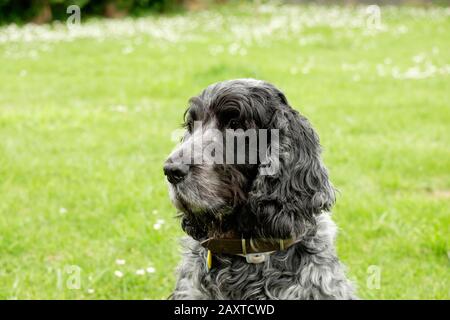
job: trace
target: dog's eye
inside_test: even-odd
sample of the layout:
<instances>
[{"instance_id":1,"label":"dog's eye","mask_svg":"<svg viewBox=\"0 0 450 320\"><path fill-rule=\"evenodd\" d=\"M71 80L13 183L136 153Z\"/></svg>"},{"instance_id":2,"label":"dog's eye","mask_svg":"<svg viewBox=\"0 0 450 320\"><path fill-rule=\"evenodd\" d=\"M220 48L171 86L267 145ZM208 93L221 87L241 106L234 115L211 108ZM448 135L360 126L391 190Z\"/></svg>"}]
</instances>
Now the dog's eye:
<instances>
[{"instance_id":1,"label":"dog's eye","mask_svg":"<svg viewBox=\"0 0 450 320\"><path fill-rule=\"evenodd\" d=\"M239 128L240 126L240 124L238 120L237 119L233 119L229 121L228 128L235 130Z\"/></svg>"}]
</instances>

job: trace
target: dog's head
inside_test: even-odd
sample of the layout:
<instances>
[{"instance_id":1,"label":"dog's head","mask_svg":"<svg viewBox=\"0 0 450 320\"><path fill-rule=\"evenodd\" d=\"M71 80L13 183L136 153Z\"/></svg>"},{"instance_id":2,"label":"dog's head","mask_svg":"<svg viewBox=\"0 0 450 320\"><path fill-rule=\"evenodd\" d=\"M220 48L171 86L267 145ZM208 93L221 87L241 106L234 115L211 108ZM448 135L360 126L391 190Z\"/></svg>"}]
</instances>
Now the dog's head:
<instances>
[{"instance_id":1,"label":"dog's head","mask_svg":"<svg viewBox=\"0 0 450 320\"><path fill-rule=\"evenodd\" d=\"M284 94L269 83L251 79L244 79L220 82L207 87L199 96L192 98L185 114L185 134L181 142L164 163L164 172L168 180L171 200L181 213L183 229L194 238L201 239L210 236L233 236L287 238L299 236L314 224L314 215L331 208L334 202L334 190L328 179L328 174L320 159L320 147L318 137L307 120L290 107Z\"/></svg>"}]
</instances>

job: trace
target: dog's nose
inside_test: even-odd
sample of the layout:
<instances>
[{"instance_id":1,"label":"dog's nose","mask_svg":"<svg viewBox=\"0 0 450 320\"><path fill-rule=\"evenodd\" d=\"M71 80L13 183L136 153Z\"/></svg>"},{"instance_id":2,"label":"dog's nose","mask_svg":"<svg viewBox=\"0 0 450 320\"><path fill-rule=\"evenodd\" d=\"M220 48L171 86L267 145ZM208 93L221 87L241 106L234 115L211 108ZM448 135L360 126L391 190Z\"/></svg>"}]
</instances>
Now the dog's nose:
<instances>
[{"instance_id":1,"label":"dog's nose","mask_svg":"<svg viewBox=\"0 0 450 320\"><path fill-rule=\"evenodd\" d=\"M168 163L163 166L164 173L167 177L168 181L173 184L176 184L180 182L185 178L188 173L190 167L186 164L178 163Z\"/></svg>"}]
</instances>

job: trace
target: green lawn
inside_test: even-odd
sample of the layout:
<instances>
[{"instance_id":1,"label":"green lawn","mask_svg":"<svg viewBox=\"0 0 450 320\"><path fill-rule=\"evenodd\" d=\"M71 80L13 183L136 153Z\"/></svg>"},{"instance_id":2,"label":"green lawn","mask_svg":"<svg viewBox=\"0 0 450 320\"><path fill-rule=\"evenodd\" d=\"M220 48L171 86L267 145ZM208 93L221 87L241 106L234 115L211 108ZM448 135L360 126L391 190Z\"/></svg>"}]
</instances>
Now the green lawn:
<instances>
[{"instance_id":1,"label":"green lawn","mask_svg":"<svg viewBox=\"0 0 450 320\"><path fill-rule=\"evenodd\" d=\"M68 31L64 24L39 27L0 27L0 298L5 299L132 299L166 298L174 287L175 269L180 257L181 228L168 198L162 163L174 144L170 136L180 125L188 99L210 83L231 78L253 77L270 81L285 92L291 104L309 118L321 136L325 161L339 194L333 217L341 229L337 243L339 255L348 268L349 276L357 283L359 297L366 299L450 299L450 40L450 13L448 9L381 8L381 26L376 28L364 8L251 6L247 5L179 15L110 21L82 19L82 27ZM382 272L379 289L366 285L374 264ZM76 289L75 273L69 274L68 266L79 266L80 289Z\"/></svg>"}]
</instances>

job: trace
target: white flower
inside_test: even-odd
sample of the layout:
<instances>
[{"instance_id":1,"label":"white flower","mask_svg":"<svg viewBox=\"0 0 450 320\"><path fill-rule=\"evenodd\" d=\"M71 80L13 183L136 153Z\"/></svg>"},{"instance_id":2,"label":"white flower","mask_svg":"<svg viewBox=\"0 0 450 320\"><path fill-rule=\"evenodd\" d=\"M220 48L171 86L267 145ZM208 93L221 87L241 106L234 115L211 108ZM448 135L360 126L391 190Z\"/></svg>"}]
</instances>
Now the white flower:
<instances>
[{"instance_id":1,"label":"white flower","mask_svg":"<svg viewBox=\"0 0 450 320\"><path fill-rule=\"evenodd\" d=\"M147 273L154 273L156 271L154 267L148 267L146 270Z\"/></svg>"},{"instance_id":2,"label":"white flower","mask_svg":"<svg viewBox=\"0 0 450 320\"><path fill-rule=\"evenodd\" d=\"M161 224L157 223L156 222L153 226L153 227L155 230L159 230L161 228Z\"/></svg>"},{"instance_id":3,"label":"white flower","mask_svg":"<svg viewBox=\"0 0 450 320\"><path fill-rule=\"evenodd\" d=\"M123 105L115 105L117 106L113 106L112 110L120 113L124 113L127 112L127 106Z\"/></svg>"},{"instance_id":4,"label":"white flower","mask_svg":"<svg viewBox=\"0 0 450 320\"><path fill-rule=\"evenodd\" d=\"M153 226L154 229L157 230L161 229L162 225L165 224L165 220L163 219L157 219L156 223Z\"/></svg>"},{"instance_id":5,"label":"white flower","mask_svg":"<svg viewBox=\"0 0 450 320\"><path fill-rule=\"evenodd\" d=\"M87 288L87 292L90 294L92 294L96 291L94 289L90 288L88 290Z\"/></svg>"},{"instance_id":6,"label":"white flower","mask_svg":"<svg viewBox=\"0 0 450 320\"><path fill-rule=\"evenodd\" d=\"M123 276L123 272L119 271L120 270L116 270L114 273L115 276L119 278L122 278Z\"/></svg>"},{"instance_id":7,"label":"white flower","mask_svg":"<svg viewBox=\"0 0 450 320\"><path fill-rule=\"evenodd\" d=\"M377 73L378 75L383 77L384 75L385 77L385 72L386 74L384 67L385 66L381 64L377 64L376 69L377 69Z\"/></svg>"},{"instance_id":8,"label":"white flower","mask_svg":"<svg viewBox=\"0 0 450 320\"><path fill-rule=\"evenodd\" d=\"M63 215L67 213L67 209L63 207L62 206L59 210L59 213Z\"/></svg>"},{"instance_id":9,"label":"white flower","mask_svg":"<svg viewBox=\"0 0 450 320\"><path fill-rule=\"evenodd\" d=\"M145 270L143 269L139 269L137 270L136 271L136 275L144 275L145 274Z\"/></svg>"},{"instance_id":10,"label":"white flower","mask_svg":"<svg viewBox=\"0 0 450 320\"><path fill-rule=\"evenodd\" d=\"M234 54L238 53L239 48L240 50L240 45L238 43L234 43L229 46L228 50L231 55L236 55Z\"/></svg>"},{"instance_id":11,"label":"white flower","mask_svg":"<svg viewBox=\"0 0 450 320\"><path fill-rule=\"evenodd\" d=\"M126 262L126 260L124 259L117 259L116 262L117 265L124 265Z\"/></svg>"},{"instance_id":12,"label":"white flower","mask_svg":"<svg viewBox=\"0 0 450 320\"><path fill-rule=\"evenodd\" d=\"M127 55L133 52L134 51L133 47L129 46L127 47L126 47L122 49L122 53L125 55Z\"/></svg>"},{"instance_id":13,"label":"white flower","mask_svg":"<svg viewBox=\"0 0 450 320\"><path fill-rule=\"evenodd\" d=\"M412 61L418 64L419 63L423 62L425 58L425 56L421 54L417 54L419 55L415 55L412 59Z\"/></svg>"}]
</instances>

